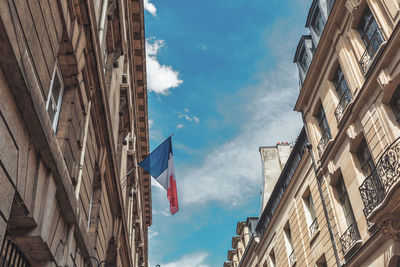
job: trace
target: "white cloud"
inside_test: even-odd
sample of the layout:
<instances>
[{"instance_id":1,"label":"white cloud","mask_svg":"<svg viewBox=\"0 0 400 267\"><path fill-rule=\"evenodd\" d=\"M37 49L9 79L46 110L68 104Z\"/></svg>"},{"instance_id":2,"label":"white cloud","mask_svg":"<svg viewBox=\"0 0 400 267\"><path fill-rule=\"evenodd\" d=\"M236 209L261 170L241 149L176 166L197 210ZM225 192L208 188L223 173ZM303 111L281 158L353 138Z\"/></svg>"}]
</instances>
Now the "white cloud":
<instances>
[{"instance_id":1,"label":"white cloud","mask_svg":"<svg viewBox=\"0 0 400 267\"><path fill-rule=\"evenodd\" d=\"M203 261L208 257L208 254L203 252L198 252L200 253L195 253L187 255L186 255L175 261L167 263L161 264L160 265L164 267L211 267Z\"/></svg>"},{"instance_id":2,"label":"white cloud","mask_svg":"<svg viewBox=\"0 0 400 267\"><path fill-rule=\"evenodd\" d=\"M261 145L274 145L279 141L293 141L300 132L302 125L301 115L293 110L294 105L299 93L297 68L292 62L293 54L301 33L298 27L294 27L285 19L277 21L272 30L263 32L266 50L277 55L273 61L260 55L262 61L268 60L274 65L266 70L261 70L253 75L259 82L242 89L236 96L234 94L229 108L223 107L222 110L229 110L224 116L234 116L233 119L242 121L240 132L233 138L210 151L202 162L176 169L178 180L178 184L182 206L188 205L200 205L211 202L218 202L224 205L243 205L247 203L250 195L254 196L260 191L262 183L261 166L261 158L258 150Z\"/></svg>"},{"instance_id":3,"label":"white cloud","mask_svg":"<svg viewBox=\"0 0 400 267\"><path fill-rule=\"evenodd\" d=\"M151 1L149 0L144 0L144 9L146 10L154 16L158 15L156 14L157 10L154 4L149 2Z\"/></svg>"},{"instance_id":4,"label":"white cloud","mask_svg":"<svg viewBox=\"0 0 400 267\"><path fill-rule=\"evenodd\" d=\"M293 111L293 105L298 94L297 73L294 64L281 63L274 70L264 75L262 82L254 86L244 89L246 96L251 95L244 106L239 107L241 112L246 113L246 119L243 123L241 133L233 139L212 150L202 163L197 166L187 166L177 174L179 190L183 205L203 204L210 201L218 201L232 206L233 200L238 204L244 204L248 195L260 191L261 181L261 161L258 148L263 145L274 145L279 141L291 141L298 135L301 128L301 115Z\"/></svg>"},{"instance_id":5,"label":"white cloud","mask_svg":"<svg viewBox=\"0 0 400 267\"><path fill-rule=\"evenodd\" d=\"M149 129L151 129L154 124L154 120L153 119L149 119L148 123L149 125Z\"/></svg>"},{"instance_id":6,"label":"white cloud","mask_svg":"<svg viewBox=\"0 0 400 267\"><path fill-rule=\"evenodd\" d=\"M148 239L150 239L154 237L159 235L159 233L155 231L153 231L150 227L148 235Z\"/></svg>"},{"instance_id":7,"label":"white cloud","mask_svg":"<svg viewBox=\"0 0 400 267\"><path fill-rule=\"evenodd\" d=\"M157 93L165 95L169 93L169 89L177 87L184 82L179 78L179 72L174 70L171 66L163 65L158 61L157 56L160 50L166 43L162 40L158 40L151 38L146 41L146 55L147 75L148 89Z\"/></svg>"},{"instance_id":8,"label":"white cloud","mask_svg":"<svg viewBox=\"0 0 400 267\"><path fill-rule=\"evenodd\" d=\"M194 121L195 123L199 123L200 121L200 119L198 117L191 114L189 109L187 108L185 108L183 113L178 112L178 118L183 118L187 121L191 122Z\"/></svg>"},{"instance_id":9,"label":"white cloud","mask_svg":"<svg viewBox=\"0 0 400 267\"><path fill-rule=\"evenodd\" d=\"M177 129L185 128L183 127L186 125L183 124L178 124L176 128Z\"/></svg>"}]
</instances>

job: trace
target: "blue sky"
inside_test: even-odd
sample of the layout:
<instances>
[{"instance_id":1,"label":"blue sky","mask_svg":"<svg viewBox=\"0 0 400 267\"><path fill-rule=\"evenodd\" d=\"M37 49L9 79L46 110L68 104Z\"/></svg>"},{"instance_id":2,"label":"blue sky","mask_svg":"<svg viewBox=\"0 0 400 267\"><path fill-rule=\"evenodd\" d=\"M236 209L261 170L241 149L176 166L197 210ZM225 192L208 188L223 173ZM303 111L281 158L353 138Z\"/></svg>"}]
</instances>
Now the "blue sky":
<instances>
[{"instance_id":1,"label":"blue sky","mask_svg":"<svg viewBox=\"0 0 400 267\"><path fill-rule=\"evenodd\" d=\"M145 19L147 43L147 67L149 100L150 148L154 148L172 133L180 209L176 215L170 216L166 192L154 182L152 186L153 224L149 230L149 262L151 267L159 264L164 267L207 267L222 266L227 257L227 252L231 247L231 239L235 232L237 222L244 220L249 216L258 216L260 211L261 163L258 148L264 145L275 145L278 141L294 141L301 128L301 116L292 110L299 91L296 67L292 62L297 43L301 35L308 32L304 27L307 14L311 1L299 0L205 0L201 1L179 0L145 0Z\"/></svg>"}]
</instances>

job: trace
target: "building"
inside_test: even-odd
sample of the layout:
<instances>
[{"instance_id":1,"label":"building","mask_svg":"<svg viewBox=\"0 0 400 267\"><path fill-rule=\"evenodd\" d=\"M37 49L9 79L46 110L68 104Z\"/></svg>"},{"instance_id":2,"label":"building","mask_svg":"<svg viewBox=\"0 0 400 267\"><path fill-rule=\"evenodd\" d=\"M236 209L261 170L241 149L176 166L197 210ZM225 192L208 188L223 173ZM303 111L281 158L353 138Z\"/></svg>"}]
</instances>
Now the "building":
<instances>
[{"instance_id":1,"label":"building","mask_svg":"<svg viewBox=\"0 0 400 267\"><path fill-rule=\"evenodd\" d=\"M369 1L344 1L336 0L326 21L313 14L318 13L318 4L310 9L309 24L312 43L316 45L313 51L299 44L303 49L296 51L296 61L301 71L306 71L295 110L302 113L315 160L317 177L324 189L324 193L332 201L332 211L329 215L339 252L340 263L349 266L396 266L400 265L399 220L398 194L399 176L397 169L400 162L398 140L400 130L398 117L400 90L400 51L399 2L394 0ZM312 56L308 63L300 56L303 51ZM319 25L324 25L324 31L318 31Z\"/></svg>"},{"instance_id":2,"label":"building","mask_svg":"<svg viewBox=\"0 0 400 267\"><path fill-rule=\"evenodd\" d=\"M300 92L294 109L302 113L304 128L290 156L258 222L255 233L259 241L255 248L245 248L252 251L240 260L239 266L400 266L400 173L400 48L400 3L396 0L313 0L306 23L311 33L301 38L296 50L294 61L299 68ZM296 151L302 151L298 164L294 159ZM293 175L285 175L285 168L293 168ZM304 137L308 140L303 145L299 145ZM310 224L314 219L318 225Z\"/></svg>"},{"instance_id":3,"label":"building","mask_svg":"<svg viewBox=\"0 0 400 267\"><path fill-rule=\"evenodd\" d=\"M284 167L289 156L290 152L292 148L288 142L282 142L274 146L263 146L259 148L262 164L262 175L263 188L261 192L262 196L261 201L261 212L262 212L272 192L272 190L281 172Z\"/></svg>"},{"instance_id":4,"label":"building","mask_svg":"<svg viewBox=\"0 0 400 267\"><path fill-rule=\"evenodd\" d=\"M99 261L108 266L147 266L147 229L151 224L151 198L150 177L141 170L132 168L148 154L148 127L143 4L142 0L50 1L21 1L5 0L0 2L0 210L0 266L98 266Z\"/></svg>"}]
</instances>

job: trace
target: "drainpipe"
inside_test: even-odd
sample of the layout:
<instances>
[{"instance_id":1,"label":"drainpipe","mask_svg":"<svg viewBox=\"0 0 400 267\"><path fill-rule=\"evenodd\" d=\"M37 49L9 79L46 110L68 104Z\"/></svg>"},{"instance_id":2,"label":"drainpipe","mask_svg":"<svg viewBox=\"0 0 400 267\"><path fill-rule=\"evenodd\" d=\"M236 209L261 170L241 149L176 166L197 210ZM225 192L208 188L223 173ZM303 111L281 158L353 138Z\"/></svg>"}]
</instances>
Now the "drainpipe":
<instances>
[{"instance_id":1,"label":"drainpipe","mask_svg":"<svg viewBox=\"0 0 400 267\"><path fill-rule=\"evenodd\" d=\"M79 195L82 181L83 168L84 164L85 153L86 149L88 132L89 128L90 114L91 108L91 104L92 100L90 99L88 103L88 106L86 114L86 119L85 123L83 141L82 150L80 155L79 168L77 179L77 184L75 190L76 199L79 199Z\"/></svg>"},{"instance_id":2,"label":"drainpipe","mask_svg":"<svg viewBox=\"0 0 400 267\"><path fill-rule=\"evenodd\" d=\"M318 189L322 203L324 213L327 223L329 233L335 257L337 264L338 267L341 267L340 260L338 253L338 252L331 225L329 218L328 212L320 181L317 176L317 166L313 153L311 144L307 144L307 148L309 151L312 160L314 172L315 172ZM302 117L305 131L307 136L309 136L304 115L304 114L305 113L301 112Z\"/></svg>"}]
</instances>

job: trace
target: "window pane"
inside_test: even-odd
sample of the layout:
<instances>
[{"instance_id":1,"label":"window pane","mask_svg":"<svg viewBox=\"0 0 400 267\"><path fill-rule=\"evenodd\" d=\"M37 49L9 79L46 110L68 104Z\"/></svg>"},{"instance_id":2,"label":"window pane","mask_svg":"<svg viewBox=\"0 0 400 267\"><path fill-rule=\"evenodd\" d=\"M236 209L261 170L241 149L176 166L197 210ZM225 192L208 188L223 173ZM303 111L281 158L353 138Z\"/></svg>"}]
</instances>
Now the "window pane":
<instances>
[{"instance_id":1,"label":"window pane","mask_svg":"<svg viewBox=\"0 0 400 267\"><path fill-rule=\"evenodd\" d=\"M312 25L314 29L318 36L320 36L322 32L324 27L324 22L323 24L321 13L319 9L318 8L315 12L314 17L312 21Z\"/></svg>"},{"instance_id":2,"label":"window pane","mask_svg":"<svg viewBox=\"0 0 400 267\"><path fill-rule=\"evenodd\" d=\"M364 12L360 20L359 27L358 25L359 32L364 43L367 46L371 40L373 35L378 29L378 25L369 8L370 7L367 7Z\"/></svg>"},{"instance_id":3,"label":"window pane","mask_svg":"<svg viewBox=\"0 0 400 267\"><path fill-rule=\"evenodd\" d=\"M366 177L370 175L374 169L376 167L375 166L370 153L366 142L365 139L360 143L360 145L357 152L358 158L363 172Z\"/></svg>"}]
</instances>

